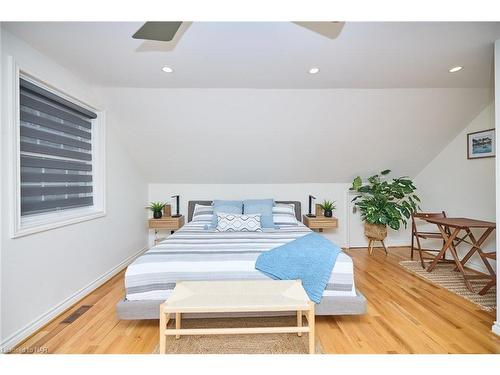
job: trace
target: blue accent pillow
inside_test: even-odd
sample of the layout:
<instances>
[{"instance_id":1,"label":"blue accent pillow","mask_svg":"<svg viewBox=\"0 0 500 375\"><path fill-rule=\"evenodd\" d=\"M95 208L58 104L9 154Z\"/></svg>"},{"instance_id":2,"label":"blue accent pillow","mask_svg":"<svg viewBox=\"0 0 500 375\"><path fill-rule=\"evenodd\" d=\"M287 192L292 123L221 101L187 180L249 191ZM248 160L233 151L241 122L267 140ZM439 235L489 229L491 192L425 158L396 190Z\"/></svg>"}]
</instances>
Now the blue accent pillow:
<instances>
[{"instance_id":1,"label":"blue accent pillow","mask_svg":"<svg viewBox=\"0 0 500 375\"><path fill-rule=\"evenodd\" d=\"M274 204L274 199L251 199L243 201L244 214L261 214L261 224L262 228L276 228L273 219L273 215L272 211Z\"/></svg>"},{"instance_id":2,"label":"blue accent pillow","mask_svg":"<svg viewBox=\"0 0 500 375\"><path fill-rule=\"evenodd\" d=\"M211 224L211 228L214 229L217 225L217 213L243 214L243 202L235 200L234 201L230 200L213 200L213 216Z\"/></svg>"}]
</instances>

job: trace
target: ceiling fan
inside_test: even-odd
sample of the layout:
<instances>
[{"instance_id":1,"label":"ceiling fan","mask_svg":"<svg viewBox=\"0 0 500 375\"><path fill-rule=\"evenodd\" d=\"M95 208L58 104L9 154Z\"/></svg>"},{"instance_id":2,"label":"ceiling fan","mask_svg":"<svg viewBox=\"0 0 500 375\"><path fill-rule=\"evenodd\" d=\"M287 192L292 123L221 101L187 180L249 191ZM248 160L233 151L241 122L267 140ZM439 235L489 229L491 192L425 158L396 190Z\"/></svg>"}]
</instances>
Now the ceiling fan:
<instances>
[{"instance_id":1,"label":"ceiling fan","mask_svg":"<svg viewBox=\"0 0 500 375\"><path fill-rule=\"evenodd\" d=\"M187 22L175 21L151 21L145 23L142 27L133 34L132 38L136 39L166 42L172 41L183 24L188 24L183 31L191 24ZM330 39L334 39L338 37L345 23L346 22L293 22L293 23L320 34ZM181 36L180 34L177 39Z\"/></svg>"}]
</instances>

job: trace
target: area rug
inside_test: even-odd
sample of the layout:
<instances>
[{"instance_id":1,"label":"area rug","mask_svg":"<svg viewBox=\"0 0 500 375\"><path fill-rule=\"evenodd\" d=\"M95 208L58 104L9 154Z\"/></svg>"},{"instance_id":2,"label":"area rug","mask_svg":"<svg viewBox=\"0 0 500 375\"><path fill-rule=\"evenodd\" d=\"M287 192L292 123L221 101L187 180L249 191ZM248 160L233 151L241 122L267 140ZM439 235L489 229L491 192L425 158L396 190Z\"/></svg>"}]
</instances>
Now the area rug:
<instances>
[{"instance_id":1,"label":"area rug","mask_svg":"<svg viewBox=\"0 0 500 375\"><path fill-rule=\"evenodd\" d=\"M422 268L419 261L402 261L398 263L404 268L413 274L431 283L442 287L466 299L475 304L483 310L488 311L493 311L496 306L496 287L492 287L485 295L480 295L476 293L470 292L467 288L463 278L459 272L452 271L456 265L447 263L438 263L436 267L431 273ZM470 280L474 290L478 292L485 286L487 280Z\"/></svg>"},{"instance_id":2,"label":"area rug","mask_svg":"<svg viewBox=\"0 0 500 375\"><path fill-rule=\"evenodd\" d=\"M166 353L171 354L308 354L308 334L304 332L300 338L296 333L290 334L257 334L235 335L211 335L181 336L178 340L173 336L167 336L167 344ZM296 318L292 316L282 317L250 318L234 318L186 319L182 321L182 328L214 328L247 327L296 326ZM318 340L316 340L316 354L322 354L322 349ZM152 353L156 354L160 352L158 345ZM172 320L167 328L173 328L174 324ZM304 324L307 324L304 317Z\"/></svg>"}]
</instances>

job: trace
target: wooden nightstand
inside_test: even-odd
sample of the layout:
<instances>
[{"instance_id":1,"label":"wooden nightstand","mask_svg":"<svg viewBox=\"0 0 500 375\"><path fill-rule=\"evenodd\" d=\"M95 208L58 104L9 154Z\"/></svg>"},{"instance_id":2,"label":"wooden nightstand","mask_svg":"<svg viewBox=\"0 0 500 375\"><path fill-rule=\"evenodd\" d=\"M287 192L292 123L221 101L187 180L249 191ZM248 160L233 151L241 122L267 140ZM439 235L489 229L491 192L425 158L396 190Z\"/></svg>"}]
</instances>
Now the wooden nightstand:
<instances>
[{"instance_id":1,"label":"wooden nightstand","mask_svg":"<svg viewBox=\"0 0 500 375\"><path fill-rule=\"evenodd\" d=\"M317 229L319 232L323 232L323 229L337 228L338 226L338 219L334 217L330 217L332 218L322 216L310 217L303 215L303 223L308 227L313 230Z\"/></svg>"},{"instance_id":2,"label":"wooden nightstand","mask_svg":"<svg viewBox=\"0 0 500 375\"><path fill-rule=\"evenodd\" d=\"M181 215L180 217L163 217L159 219L149 219L149 229L154 229L155 233L155 246L162 238L158 238L158 234L159 230L164 230L162 229L170 230L172 235L176 229L177 230L184 225L184 216Z\"/></svg>"}]
</instances>

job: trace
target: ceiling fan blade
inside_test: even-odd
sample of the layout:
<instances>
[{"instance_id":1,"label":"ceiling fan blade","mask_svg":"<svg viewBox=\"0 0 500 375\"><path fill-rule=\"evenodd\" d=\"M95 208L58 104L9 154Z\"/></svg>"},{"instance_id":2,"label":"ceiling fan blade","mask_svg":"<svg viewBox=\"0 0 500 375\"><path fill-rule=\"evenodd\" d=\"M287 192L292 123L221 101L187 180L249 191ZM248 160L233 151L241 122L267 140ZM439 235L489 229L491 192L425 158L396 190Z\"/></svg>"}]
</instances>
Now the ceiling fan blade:
<instances>
[{"instance_id":1,"label":"ceiling fan blade","mask_svg":"<svg viewBox=\"0 0 500 375\"><path fill-rule=\"evenodd\" d=\"M166 52L173 51L177 46L180 41L193 22L189 21L183 21L181 25L172 40L167 42L163 41L149 40L144 40L137 47L135 51L140 52Z\"/></svg>"},{"instance_id":2,"label":"ceiling fan blade","mask_svg":"<svg viewBox=\"0 0 500 375\"><path fill-rule=\"evenodd\" d=\"M172 40L180 27L182 23L181 21L159 21L151 21L145 23L131 38L138 39L151 40L168 42Z\"/></svg>"},{"instance_id":3,"label":"ceiling fan blade","mask_svg":"<svg viewBox=\"0 0 500 375\"><path fill-rule=\"evenodd\" d=\"M296 24L303 27L320 34L330 39L335 39L338 37L344 26L345 22L331 21L333 22L293 22Z\"/></svg>"}]
</instances>

